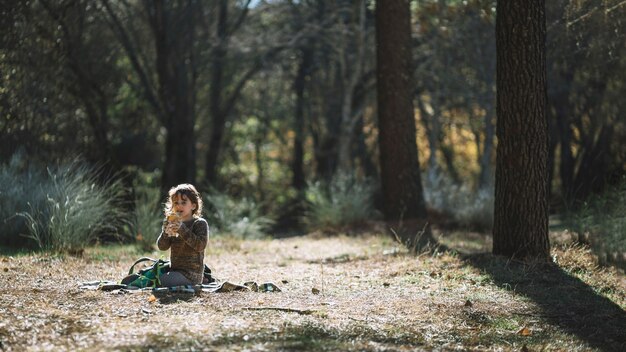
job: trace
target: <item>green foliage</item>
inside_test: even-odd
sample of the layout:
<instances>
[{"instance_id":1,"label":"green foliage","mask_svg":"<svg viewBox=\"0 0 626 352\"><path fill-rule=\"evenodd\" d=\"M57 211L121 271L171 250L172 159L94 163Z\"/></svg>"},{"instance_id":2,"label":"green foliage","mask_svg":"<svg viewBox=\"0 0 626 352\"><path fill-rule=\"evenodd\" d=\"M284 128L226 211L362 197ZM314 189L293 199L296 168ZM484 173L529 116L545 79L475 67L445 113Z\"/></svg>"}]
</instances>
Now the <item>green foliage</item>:
<instances>
[{"instance_id":1,"label":"green foliage","mask_svg":"<svg viewBox=\"0 0 626 352\"><path fill-rule=\"evenodd\" d=\"M583 238L587 233L590 237L584 240L590 242L592 249L599 254L601 259L608 261L620 261L622 256L626 251L626 178L618 185L613 187L602 194L590 197L583 205L580 209L567 215L567 220Z\"/></svg>"},{"instance_id":2,"label":"green foliage","mask_svg":"<svg viewBox=\"0 0 626 352\"><path fill-rule=\"evenodd\" d=\"M13 208L18 216L25 220L26 230L25 236L33 240L39 248L64 252L82 252L86 246L94 243L100 235L121 237L120 230L128 221L128 215L123 209L124 188L120 181L113 181L101 186L97 181L98 171L75 162L68 165L48 170L47 174L38 173L31 170L21 171L8 166L2 172L3 177L9 178L6 181L16 185L6 197L3 190L3 202L14 202ZM9 235L15 236L15 232ZM6 209L4 203L2 208Z\"/></svg>"},{"instance_id":3,"label":"green foliage","mask_svg":"<svg viewBox=\"0 0 626 352\"><path fill-rule=\"evenodd\" d=\"M205 197L205 203L207 214L207 219L212 229L217 228L217 233L224 234L229 234L239 238L259 238L264 236L266 232L274 223L272 219L266 216L261 215L260 206L252 200L248 198L237 199L228 195L212 190Z\"/></svg>"},{"instance_id":4,"label":"green foliage","mask_svg":"<svg viewBox=\"0 0 626 352\"><path fill-rule=\"evenodd\" d=\"M368 180L358 180L356 176L349 174L341 173L336 176L328 183L319 181L313 183L309 183L306 192L306 199L308 204L308 208L305 213L304 223L311 229L344 227L366 221L377 215L374 208L373 199L375 188L374 183Z\"/></svg>"},{"instance_id":5,"label":"green foliage","mask_svg":"<svg viewBox=\"0 0 626 352\"><path fill-rule=\"evenodd\" d=\"M158 188L150 187L136 187L135 209L132 227L133 234L138 245L145 250L151 250L154 246L161 229L161 222L163 217L162 210L159 206L160 202L160 192Z\"/></svg>"},{"instance_id":6,"label":"green foliage","mask_svg":"<svg viewBox=\"0 0 626 352\"><path fill-rule=\"evenodd\" d=\"M463 228L481 230L487 230L491 229L493 224L494 202L494 192L493 188L489 188L473 190L468 186L464 184L458 185L444 175L439 175L431 178L427 177L423 177L424 183L424 194L426 203L428 208L451 218L455 224Z\"/></svg>"}]
</instances>

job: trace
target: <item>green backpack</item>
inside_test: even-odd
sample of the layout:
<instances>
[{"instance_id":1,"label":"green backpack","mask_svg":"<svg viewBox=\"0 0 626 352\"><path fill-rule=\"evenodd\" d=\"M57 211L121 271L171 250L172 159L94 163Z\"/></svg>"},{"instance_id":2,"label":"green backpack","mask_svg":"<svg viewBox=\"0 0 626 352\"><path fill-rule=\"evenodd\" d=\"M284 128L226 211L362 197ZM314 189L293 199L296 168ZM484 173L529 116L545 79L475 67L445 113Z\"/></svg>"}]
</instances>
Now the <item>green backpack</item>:
<instances>
[{"instance_id":1,"label":"green backpack","mask_svg":"<svg viewBox=\"0 0 626 352\"><path fill-rule=\"evenodd\" d=\"M122 279L121 284L134 287L140 288L153 287L151 288L161 287L160 275L169 272L171 269L171 265L170 261L161 259L155 259L147 257L142 257L135 262L130 268L127 276ZM217 281L214 277L212 277L210 268L205 263L204 268L204 272L203 285ZM153 263L150 266L140 270L136 273L134 273L135 266L146 261Z\"/></svg>"}]
</instances>

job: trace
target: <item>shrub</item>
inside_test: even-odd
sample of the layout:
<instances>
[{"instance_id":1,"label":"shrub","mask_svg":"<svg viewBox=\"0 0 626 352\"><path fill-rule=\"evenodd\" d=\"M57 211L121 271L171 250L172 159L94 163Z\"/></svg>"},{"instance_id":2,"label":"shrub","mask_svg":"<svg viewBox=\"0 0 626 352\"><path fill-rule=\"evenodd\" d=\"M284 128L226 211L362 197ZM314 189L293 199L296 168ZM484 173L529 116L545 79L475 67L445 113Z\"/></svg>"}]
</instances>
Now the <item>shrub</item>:
<instances>
[{"instance_id":1,"label":"shrub","mask_svg":"<svg viewBox=\"0 0 626 352\"><path fill-rule=\"evenodd\" d=\"M94 243L99 235L119 236L121 228L129 222L127 212L123 210L123 201L124 189L120 181L113 181L104 185L99 185L97 181L98 171L75 162L69 165L48 170L47 177L43 178L39 184L30 184L22 190L22 195L15 195L32 199L27 208L18 214L26 220L27 228L27 237L33 239L39 248L48 249L64 252L75 252L80 253L87 246Z\"/></svg>"},{"instance_id":2,"label":"shrub","mask_svg":"<svg viewBox=\"0 0 626 352\"><path fill-rule=\"evenodd\" d=\"M266 235L266 231L274 224L273 220L268 217L261 215L260 206L250 199L246 198L240 199L236 199L226 194L220 193L216 191L210 191L205 197L205 203L207 211L207 219L212 229L219 233L232 235L239 238L260 238Z\"/></svg>"},{"instance_id":3,"label":"shrub","mask_svg":"<svg viewBox=\"0 0 626 352\"><path fill-rule=\"evenodd\" d=\"M144 250L153 250L161 230L163 215L160 205L160 189L152 187L136 187L135 208L134 216L132 226L132 231L135 236L136 243Z\"/></svg>"},{"instance_id":4,"label":"shrub","mask_svg":"<svg viewBox=\"0 0 626 352\"><path fill-rule=\"evenodd\" d=\"M580 234L580 238L584 241L588 241L594 251L600 256L601 260L611 262L621 262L624 260L623 256L626 251L626 211L626 178L621 183L601 194L590 197L578 210L566 214L566 221ZM582 239L586 233L588 238Z\"/></svg>"},{"instance_id":5,"label":"shrub","mask_svg":"<svg viewBox=\"0 0 626 352\"><path fill-rule=\"evenodd\" d=\"M469 229L473 229L483 231L492 229L493 223L494 201L494 191L493 187L482 189L476 191L464 184L457 184L442 174L432 177L423 177L424 185L425 200L427 207L447 216L457 225Z\"/></svg>"},{"instance_id":6,"label":"shrub","mask_svg":"<svg viewBox=\"0 0 626 352\"><path fill-rule=\"evenodd\" d=\"M305 214L304 222L310 229L323 228L335 228L348 226L363 222L376 216L373 200L375 188L375 184L368 180L359 181L353 174L337 174L329 183L318 181L314 183L309 183L306 192L306 198L308 205Z\"/></svg>"}]
</instances>

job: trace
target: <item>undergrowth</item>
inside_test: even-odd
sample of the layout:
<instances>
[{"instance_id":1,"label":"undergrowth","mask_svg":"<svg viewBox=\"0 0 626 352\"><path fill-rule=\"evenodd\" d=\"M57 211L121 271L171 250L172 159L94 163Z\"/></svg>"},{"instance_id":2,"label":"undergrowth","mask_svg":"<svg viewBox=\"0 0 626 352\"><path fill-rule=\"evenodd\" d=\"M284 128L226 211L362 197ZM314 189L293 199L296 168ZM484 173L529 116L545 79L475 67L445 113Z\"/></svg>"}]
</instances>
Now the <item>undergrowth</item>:
<instances>
[{"instance_id":1,"label":"undergrowth","mask_svg":"<svg viewBox=\"0 0 626 352\"><path fill-rule=\"evenodd\" d=\"M454 182L448 177L442 174L431 177L423 177L424 187L424 197L428 208L436 211L452 221L458 227L472 230L483 231L489 231L493 225L493 217L494 191L493 187L488 187L476 190L466 184L458 184Z\"/></svg>"},{"instance_id":2,"label":"undergrowth","mask_svg":"<svg viewBox=\"0 0 626 352\"><path fill-rule=\"evenodd\" d=\"M579 235L580 241L589 245L598 256L602 263L609 263L620 264L626 268L626 178L621 183L601 194L590 197L578 210L566 214L566 221Z\"/></svg>"},{"instance_id":3,"label":"undergrowth","mask_svg":"<svg viewBox=\"0 0 626 352\"><path fill-rule=\"evenodd\" d=\"M161 197L158 188L154 187L136 187L135 192L136 196L135 201L135 207L134 218L132 224L132 231L135 237L135 241L143 250L152 250L161 231L163 215L160 202Z\"/></svg>"},{"instance_id":4,"label":"undergrowth","mask_svg":"<svg viewBox=\"0 0 626 352\"><path fill-rule=\"evenodd\" d=\"M212 190L205 195L205 201L207 219L211 227L211 233L217 232L217 234L228 234L236 237L249 239L260 238L266 235L269 228L273 225L274 221L269 217L261 214L261 207L254 200L247 198L238 199L227 194Z\"/></svg>"},{"instance_id":5,"label":"undergrowth","mask_svg":"<svg viewBox=\"0 0 626 352\"><path fill-rule=\"evenodd\" d=\"M126 191L120 180L115 179L103 184L99 179L98 170L75 161L69 164L47 168L45 172L27 166L18 154L8 165L0 165L0 199L2 212L1 216L9 225L2 235L8 238L22 236L30 238L37 248L62 252L82 252L85 247L95 243L100 236L119 238L123 236L123 229L130 221L123 199Z\"/></svg>"},{"instance_id":6,"label":"undergrowth","mask_svg":"<svg viewBox=\"0 0 626 352\"><path fill-rule=\"evenodd\" d=\"M359 180L356 176L344 173L340 173L329 182L324 182L320 181L309 183L306 192L307 209L304 215L304 222L310 230L329 228L345 227L370 220L378 215L374 207L373 198L376 187L372 181L368 180Z\"/></svg>"}]
</instances>

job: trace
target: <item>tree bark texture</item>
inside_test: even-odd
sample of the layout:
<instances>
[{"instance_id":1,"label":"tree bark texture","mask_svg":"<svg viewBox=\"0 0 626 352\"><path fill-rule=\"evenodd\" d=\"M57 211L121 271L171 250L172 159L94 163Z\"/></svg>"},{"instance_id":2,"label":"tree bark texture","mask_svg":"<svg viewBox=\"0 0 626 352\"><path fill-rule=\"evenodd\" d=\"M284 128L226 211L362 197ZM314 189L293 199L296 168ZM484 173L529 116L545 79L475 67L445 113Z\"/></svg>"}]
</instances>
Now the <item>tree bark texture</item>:
<instances>
[{"instance_id":1,"label":"tree bark texture","mask_svg":"<svg viewBox=\"0 0 626 352\"><path fill-rule=\"evenodd\" d=\"M165 125L167 131L165 147L165 158L161 185L163 189L182 183L194 183L196 170L195 155L195 137L194 133L195 117L194 101L196 92L193 83L191 61L193 21L193 6L189 3L169 3L159 0L152 3L149 8L156 49L156 67L158 79L158 95L164 109ZM184 24L175 26L177 20Z\"/></svg>"},{"instance_id":2,"label":"tree bark texture","mask_svg":"<svg viewBox=\"0 0 626 352\"><path fill-rule=\"evenodd\" d=\"M517 258L533 258L549 260L547 176L547 147L548 143L546 113L547 94L546 81L545 46L546 31L545 22L545 2L541 0L500 0L497 5L496 37L497 55L497 136L498 140L496 165L495 204L493 238L493 254Z\"/></svg>"},{"instance_id":3,"label":"tree bark texture","mask_svg":"<svg viewBox=\"0 0 626 352\"><path fill-rule=\"evenodd\" d=\"M411 81L411 36L409 0L380 0L376 2L377 86L379 139L381 175L385 218L389 221L405 219L424 219L427 217L422 188L416 142L416 130L412 99L413 91Z\"/></svg>"}]
</instances>

